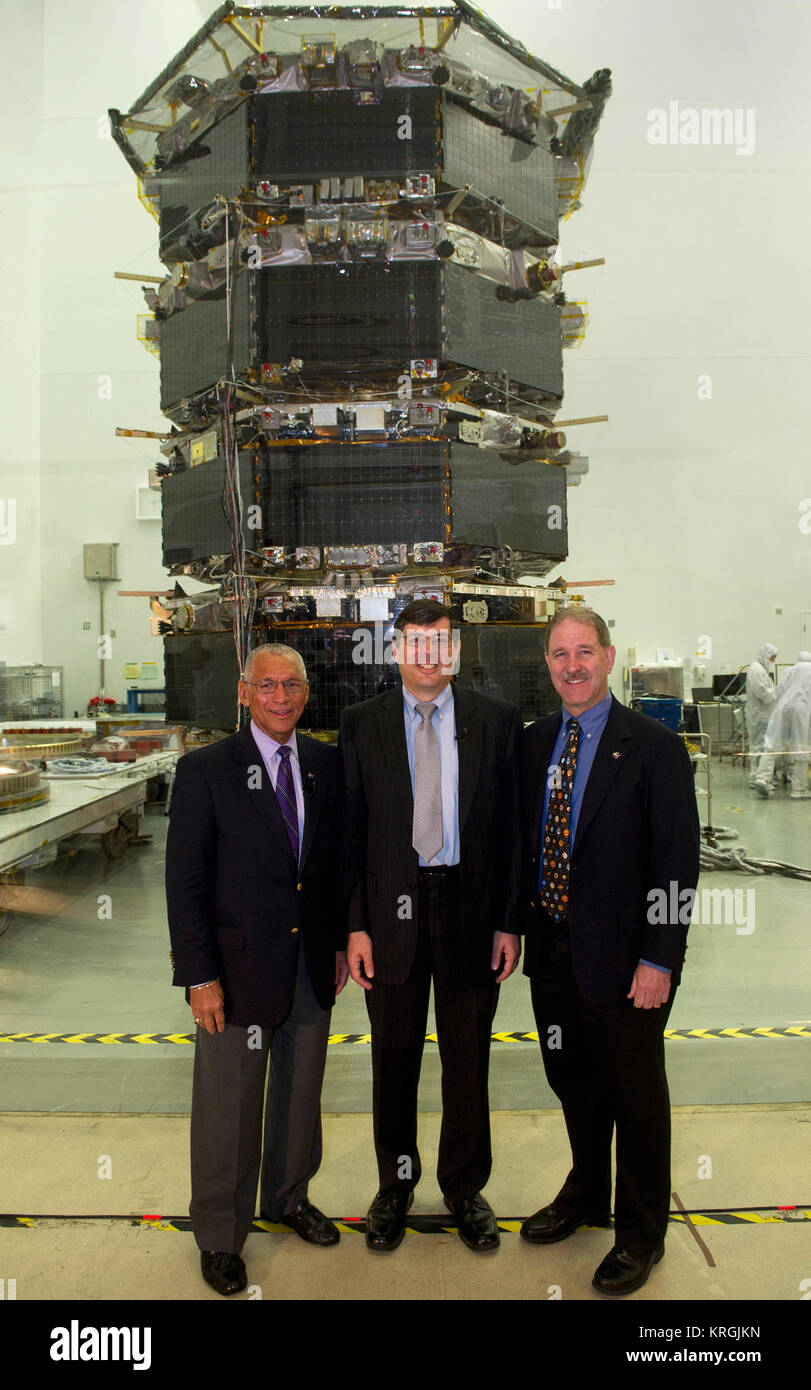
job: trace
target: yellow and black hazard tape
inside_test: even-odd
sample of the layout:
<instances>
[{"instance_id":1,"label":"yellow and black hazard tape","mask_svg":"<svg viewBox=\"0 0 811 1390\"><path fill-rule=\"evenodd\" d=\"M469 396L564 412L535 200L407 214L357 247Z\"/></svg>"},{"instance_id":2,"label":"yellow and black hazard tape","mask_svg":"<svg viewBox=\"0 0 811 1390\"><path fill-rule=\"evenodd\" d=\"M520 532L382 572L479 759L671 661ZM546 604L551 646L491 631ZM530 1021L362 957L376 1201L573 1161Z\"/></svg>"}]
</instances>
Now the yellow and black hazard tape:
<instances>
[{"instance_id":1,"label":"yellow and black hazard tape","mask_svg":"<svg viewBox=\"0 0 811 1390\"><path fill-rule=\"evenodd\" d=\"M705 1039L732 1038L766 1038L811 1037L811 1025L792 1025L781 1028L768 1026L746 1028L742 1027L715 1029L708 1029L665 1030L664 1036L666 1040L675 1040L691 1038Z\"/></svg>"},{"instance_id":2,"label":"yellow and black hazard tape","mask_svg":"<svg viewBox=\"0 0 811 1390\"><path fill-rule=\"evenodd\" d=\"M687 1217L693 1226L722 1226L811 1222L811 1207L788 1206L758 1209L710 1210L684 1212L672 1211L668 1218L672 1224L684 1224ZM73 1223L108 1222L122 1222L137 1228L191 1232L192 1226L188 1216L102 1214L92 1215L45 1214L34 1216L0 1214L0 1227L34 1228L40 1223L59 1221ZM439 1234L455 1232L456 1226L446 1215L416 1215L411 1213L405 1229L415 1234ZM364 1217L332 1217L341 1232L365 1234L366 1224ZM252 1224L252 1231L266 1233L289 1233L289 1227L256 1219ZM518 1233L524 1218L497 1218L498 1229L505 1233Z\"/></svg>"},{"instance_id":3,"label":"yellow and black hazard tape","mask_svg":"<svg viewBox=\"0 0 811 1390\"><path fill-rule=\"evenodd\" d=\"M49 1043L81 1045L116 1045L129 1044L152 1045L172 1044L189 1045L195 1042L194 1033L46 1033L17 1032L13 1033L0 1033L0 1043ZM811 1024L780 1027L765 1026L759 1027L699 1028L674 1030L666 1028L664 1036L667 1041L690 1039L712 1040L736 1038L758 1039L763 1038L811 1038ZM492 1041L499 1043L539 1043L537 1031L504 1031L491 1034ZM328 1038L329 1045L362 1045L371 1043L371 1033L335 1033ZM425 1039L429 1043L437 1043L437 1033L427 1033Z\"/></svg>"},{"instance_id":4,"label":"yellow and black hazard tape","mask_svg":"<svg viewBox=\"0 0 811 1390\"><path fill-rule=\"evenodd\" d=\"M195 1034L175 1033L147 1033L131 1034L107 1033L103 1034L91 1033L19 1033L0 1033L0 1043L18 1042L29 1043L98 1044L194 1044Z\"/></svg>"}]
</instances>

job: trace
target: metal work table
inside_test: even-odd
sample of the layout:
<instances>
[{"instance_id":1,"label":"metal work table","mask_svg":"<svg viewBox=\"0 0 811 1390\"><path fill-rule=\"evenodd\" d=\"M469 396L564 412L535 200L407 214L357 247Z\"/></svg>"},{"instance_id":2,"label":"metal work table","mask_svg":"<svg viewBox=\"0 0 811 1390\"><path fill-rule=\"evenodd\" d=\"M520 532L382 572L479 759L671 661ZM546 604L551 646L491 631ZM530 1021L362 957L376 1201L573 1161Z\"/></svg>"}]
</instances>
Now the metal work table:
<instances>
[{"instance_id":1,"label":"metal work table","mask_svg":"<svg viewBox=\"0 0 811 1390\"><path fill-rule=\"evenodd\" d=\"M28 809L10 812L0 817L0 874L33 866L51 857L53 848L59 841L76 834L98 834L102 836L102 846L108 857L117 858L125 851L129 842L137 833L137 822L147 798L147 781L165 773L172 778L178 755L176 751L162 751L140 758L131 764L121 764L120 771L93 778L48 778L52 793L47 801ZM121 818L126 813L135 818L135 830L121 825Z\"/></svg>"}]
</instances>

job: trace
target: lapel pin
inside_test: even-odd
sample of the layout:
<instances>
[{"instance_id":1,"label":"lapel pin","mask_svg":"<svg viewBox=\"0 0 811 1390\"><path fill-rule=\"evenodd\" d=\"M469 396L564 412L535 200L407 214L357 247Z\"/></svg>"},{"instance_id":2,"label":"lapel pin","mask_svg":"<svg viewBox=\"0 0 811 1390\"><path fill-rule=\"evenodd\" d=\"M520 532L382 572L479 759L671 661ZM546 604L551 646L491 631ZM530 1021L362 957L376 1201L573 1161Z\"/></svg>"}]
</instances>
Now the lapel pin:
<instances>
[{"instance_id":1,"label":"lapel pin","mask_svg":"<svg viewBox=\"0 0 811 1390\"><path fill-rule=\"evenodd\" d=\"M621 757L621 753L619 751L615 751L611 754L614 759L618 759Z\"/></svg>"}]
</instances>

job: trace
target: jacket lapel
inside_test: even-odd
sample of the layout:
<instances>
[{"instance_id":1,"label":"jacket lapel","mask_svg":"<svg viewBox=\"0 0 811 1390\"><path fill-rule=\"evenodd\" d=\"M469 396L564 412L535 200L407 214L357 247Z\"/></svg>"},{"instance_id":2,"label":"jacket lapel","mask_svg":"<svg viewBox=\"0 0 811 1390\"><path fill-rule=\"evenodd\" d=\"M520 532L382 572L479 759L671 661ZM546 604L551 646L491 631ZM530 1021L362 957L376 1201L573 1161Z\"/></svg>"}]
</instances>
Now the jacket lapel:
<instances>
[{"instance_id":1,"label":"jacket lapel","mask_svg":"<svg viewBox=\"0 0 811 1390\"><path fill-rule=\"evenodd\" d=\"M539 853L543 828L544 804L550 764L555 743L560 726L560 714L537 721L541 727L537 753L537 781L534 790L534 810L531 825L531 844Z\"/></svg>"},{"instance_id":2,"label":"jacket lapel","mask_svg":"<svg viewBox=\"0 0 811 1390\"><path fill-rule=\"evenodd\" d=\"M402 687L398 685L381 701L378 714L380 744L392 791L401 805L413 808L413 796L405 730L404 700Z\"/></svg>"},{"instance_id":3,"label":"jacket lapel","mask_svg":"<svg viewBox=\"0 0 811 1390\"><path fill-rule=\"evenodd\" d=\"M599 743L590 772L579 814L573 852L577 850L590 823L603 801L619 769L627 757L633 737L623 706L613 697L608 719Z\"/></svg>"},{"instance_id":4,"label":"jacket lapel","mask_svg":"<svg viewBox=\"0 0 811 1390\"><path fill-rule=\"evenodd\" d=\"M302 870L313 842L318 821L321 802L315 771L315 740L297 732L297 744L302 780L304 815L304 822L300 860L300 867Z\"/></svg>"},{"instance_id":5,"label":"jacket lapel","mask_svg":"<svg viewBox=\"0 0 811 1390\"><path fill-rule=\"evenodd\" d=\"M260 752L248 725L237 734L234 750L234 775L266 828L274 837L282 850L286 852L292 865L296 863L276 796Z\"/></svg>"},{"instance_id":6,"label":"jacket lapel","mask_svg":"<svg viewBox=\"0 0 811 1390\"><path fill-rule=\"evenodd\" d=\"M454 703L458 757L458 823L460 842L463 830L472 805L479 772L481 748L482 714L476 702L470 698L469 693L453 684L452 688Z\"/></svg>"}]
</instances>

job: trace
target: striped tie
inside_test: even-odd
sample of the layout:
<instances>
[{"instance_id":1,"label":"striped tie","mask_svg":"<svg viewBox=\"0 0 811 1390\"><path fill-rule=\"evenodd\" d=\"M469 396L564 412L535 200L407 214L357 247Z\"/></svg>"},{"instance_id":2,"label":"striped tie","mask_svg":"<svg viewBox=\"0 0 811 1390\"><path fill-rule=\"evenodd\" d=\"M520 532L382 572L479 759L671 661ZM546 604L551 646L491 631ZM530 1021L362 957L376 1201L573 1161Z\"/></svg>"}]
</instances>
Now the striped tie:
<instances>
[{"instance_id":1,"label":"striped tie","mask_svg":"<svg viewBox=\"0 0 811 1390\"><path fill-rule=\"evenodd\" d=\"M297 862L299 853L299 824L295 791L290 760L292 749L285 745L278 748L278 755L280 760L275 790L293 853Z\"/></svg>"},{"instance_id":2,"label":"striped tie","mask_svg":"<svg viewBox=\"0 0 811 1390\"><path fill-rule=\"evenodd\" d=\"M421 718L421 722L416 728L414 740L414 796L412 842L414 848L427 863L439 853L444 843L442 811L440 750L436 732L432 724L432 716L437 707L433 702L415 702L415 707Z\"/></svg>"}]
</instances>

